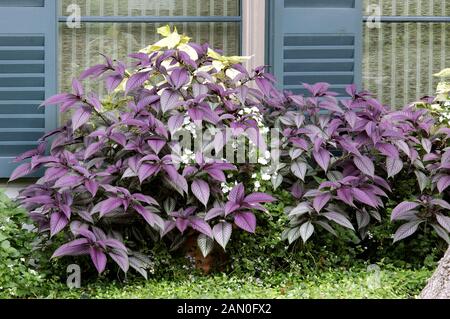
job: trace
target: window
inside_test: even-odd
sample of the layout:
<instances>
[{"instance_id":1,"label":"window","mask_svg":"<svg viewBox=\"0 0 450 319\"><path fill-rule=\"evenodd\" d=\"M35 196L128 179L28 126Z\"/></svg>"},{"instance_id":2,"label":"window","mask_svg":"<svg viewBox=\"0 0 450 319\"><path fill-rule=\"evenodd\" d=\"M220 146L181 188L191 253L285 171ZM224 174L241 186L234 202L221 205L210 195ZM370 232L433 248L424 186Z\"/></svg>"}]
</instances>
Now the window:
<instances>
[{"instance_id":1,"label":"window","mask_svg":"<svg viewBox=\"0 0 450 319\"><path fill-rule=\"evenodd\" d=\"M400 108L421 96L434 94L438 80L433 75L442 69L450 66L450 15L450 0L364 0L364 8L373 5L381 9L381 28L369 28L364 25L363 83L364 88L371 91L383 102L396 108Z\"/></svg>"},{"instance_id":2,"label":"window","mask_svg":"<svg viewBox=\"0 0 450 319\"><path fill-rule=\"evenodd\" d=\"M178 31L189 35L195 43L209 42L213 47L224 50L226 55L235 55L240 53L241 26L240 1L235 0L93 0L62 0L60 5L59 50L59 90L70 90L71 78L77 75L88 66L98 63L103 59L99 53L122 59L129 54L157 41L156 29L161 26L167 24L177 27ZM81 28L69 28L66 24L67 7L72 4L76 4L80 6L82 18ZM96 83L90 83L91 88L103 93L103 86L95 87Z\"/></svg>"}]
</instances>

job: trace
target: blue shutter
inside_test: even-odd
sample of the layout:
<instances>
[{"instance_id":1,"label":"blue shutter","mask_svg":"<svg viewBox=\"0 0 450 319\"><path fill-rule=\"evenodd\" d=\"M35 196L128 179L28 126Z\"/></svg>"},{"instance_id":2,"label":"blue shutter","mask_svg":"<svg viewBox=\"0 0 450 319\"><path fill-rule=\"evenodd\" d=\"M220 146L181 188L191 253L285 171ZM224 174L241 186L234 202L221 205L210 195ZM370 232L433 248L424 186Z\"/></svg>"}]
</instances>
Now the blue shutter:
<instances>
[{"instance_id":1,"label":"blue shutter","mask_svg":"<svg viewBox=\"0 0 450 319\"><path fill-rule=\"evenodd\" d=\"M0 0L0 178L7 177L18 164L11 163L15 156L36 146L36 141L47 131L55 129L57 120L55 107L37 108L42 101L56 92L56 45L57 29L55 0Z\"/></svg>"},{"instance_id":2,"label":"blue shutter","mask_svg":"<svg viewBox=\"0 0 450 319\"><path fill-rule=\"evenodd\" d=\"M362 75L362 0L272 0L270 4L270 15L269 28L270 32L269 45L270 63L273 67L273 72L279 81L279 87L300 94L306 93L301 83L329 82L333 91L344 94L346 85L356 83L360 88Z\"/></svg>"}]
</instances>

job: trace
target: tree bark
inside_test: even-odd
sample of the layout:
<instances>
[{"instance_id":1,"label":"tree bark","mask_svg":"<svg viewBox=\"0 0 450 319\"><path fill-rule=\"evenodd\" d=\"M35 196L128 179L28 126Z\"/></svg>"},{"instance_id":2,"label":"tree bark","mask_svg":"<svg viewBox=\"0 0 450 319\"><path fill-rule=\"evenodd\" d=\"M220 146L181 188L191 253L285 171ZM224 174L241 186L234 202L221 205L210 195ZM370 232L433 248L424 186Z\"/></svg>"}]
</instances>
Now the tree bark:
<instances>
[{"instance_id":1,"label":"tree bark","mask_svg":"<svg viewBox=\"0 0 450 319\"><path fill-rule=\"evenodd\" d=\"M450 299L450 247L449 249L441 260L433 276L429 279L427 285L422 292L418 298L425 299Z\"/></svg>"}]
</instances>

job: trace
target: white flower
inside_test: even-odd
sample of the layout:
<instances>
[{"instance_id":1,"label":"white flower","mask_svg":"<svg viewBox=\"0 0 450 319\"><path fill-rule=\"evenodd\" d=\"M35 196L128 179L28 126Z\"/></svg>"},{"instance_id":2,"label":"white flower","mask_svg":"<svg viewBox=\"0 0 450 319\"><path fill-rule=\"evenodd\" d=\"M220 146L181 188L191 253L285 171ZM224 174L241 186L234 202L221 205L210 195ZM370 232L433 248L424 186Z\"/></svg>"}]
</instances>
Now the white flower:
<instances>
[{"instance_id":1,"label":"white flower","mask_svg":"<svg viewBox=\"0 0 450 319\"><path fill-rule=\"evenodd\" d=\"M261 180L269 181L271 178L272 177L268 174L262 174L261 178L263 179Z\"/></svg>"},{"instance_id":2,"label":"white flower","mask_svg":"<svg viewBox=\"0 0 450 319\"><path fill-rule=\"evenodd\" d=\"M267 165L268 163L268 161L264 158L258 158L258 163L263 165Z\"/></svg>"}]
</instances>

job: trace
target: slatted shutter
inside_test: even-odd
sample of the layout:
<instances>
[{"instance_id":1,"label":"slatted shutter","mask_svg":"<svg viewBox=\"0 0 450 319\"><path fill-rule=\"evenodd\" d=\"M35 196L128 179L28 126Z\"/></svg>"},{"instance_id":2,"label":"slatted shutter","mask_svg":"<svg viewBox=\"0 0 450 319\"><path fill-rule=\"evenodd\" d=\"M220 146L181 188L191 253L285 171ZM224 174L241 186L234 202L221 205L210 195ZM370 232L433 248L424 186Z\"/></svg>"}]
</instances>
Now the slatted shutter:
<instances>
[{"instance_id":1,"label":"slatted shutter","mask_svg":"<svg viewBox=\"0 0 450 319\"><path fill-rule=\"evenodd\" d=\"M56 92L56 43L57 29L55 0L0 0L0 178L8 177L17 164L11 163L15 156L36 146L36 142L45 132L55 128L57 120L55 107L37 108L42 101Z\"/></svg>"},{"instance_id":2,"label":"slatted shutter","mask_svg":"<svg viewBox=\"0 0 450 319\"><path fill-rule=\"evenodd\" d=\"M273 71L279 82L279 87L300 94L306 93L301 83L329 82L333 91L344 94L346 85L354 83L361 86L362 70L362 0L272 0L270 7L270 15L269 28L271 32L269 41L270 45L270 62L273 67Z\"/></svg>"}]
</instances>

